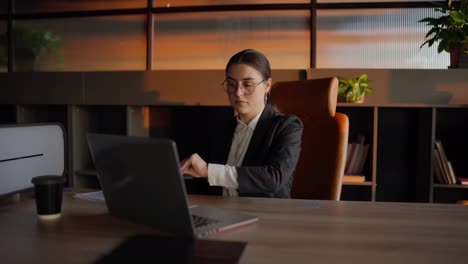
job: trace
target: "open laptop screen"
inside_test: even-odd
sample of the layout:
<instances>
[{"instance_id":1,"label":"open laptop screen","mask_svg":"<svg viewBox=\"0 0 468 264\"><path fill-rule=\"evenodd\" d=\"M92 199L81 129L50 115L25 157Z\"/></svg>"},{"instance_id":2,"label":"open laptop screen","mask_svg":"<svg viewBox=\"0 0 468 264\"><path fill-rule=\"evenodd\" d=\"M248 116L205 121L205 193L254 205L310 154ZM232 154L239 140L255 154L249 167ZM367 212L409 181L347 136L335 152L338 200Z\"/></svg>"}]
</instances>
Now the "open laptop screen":
<instances>
[{"instance_id":1,"label":"open laptop screen","mask_svg":"<svg viewBox=\"0 0 468 264\"><path fill-rule=\"evenodd\" d=\"M163 139L96 134L88 134L88 142L109 211L114 215L128 219L135 222L152 226L166 232L188 237L202 236L214 232L226 230L257 221L256 217L223 209L200 206L189 208L183 176L180 170L179 158L177 152L175 142L170 139ZM206 225L195 228L193 219L202 218L210 220Z\"/></svg>"}]
</instances>

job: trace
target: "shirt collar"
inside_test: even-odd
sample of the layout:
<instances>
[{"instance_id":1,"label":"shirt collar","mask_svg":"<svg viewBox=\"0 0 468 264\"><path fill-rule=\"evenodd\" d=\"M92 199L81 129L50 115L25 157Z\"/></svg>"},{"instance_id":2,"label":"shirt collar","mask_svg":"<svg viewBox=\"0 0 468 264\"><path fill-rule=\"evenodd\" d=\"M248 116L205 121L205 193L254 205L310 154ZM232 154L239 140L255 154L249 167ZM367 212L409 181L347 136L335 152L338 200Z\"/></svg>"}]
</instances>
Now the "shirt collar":
<instances>
[{"instance_id":1,"label":"shirt collar","mask_svg":"<svg viewBox=\"0 0 468 264\"><path fill-rule=\"evenodd\" d=\"M265 106L263 106L262 110L250 121L248 125L244 124L239 118L238 116L237 119L237 127L244 127L248 126L251 130L255 130L257 124L261 115L265 108Z\"/></svg>"}]
</instances>

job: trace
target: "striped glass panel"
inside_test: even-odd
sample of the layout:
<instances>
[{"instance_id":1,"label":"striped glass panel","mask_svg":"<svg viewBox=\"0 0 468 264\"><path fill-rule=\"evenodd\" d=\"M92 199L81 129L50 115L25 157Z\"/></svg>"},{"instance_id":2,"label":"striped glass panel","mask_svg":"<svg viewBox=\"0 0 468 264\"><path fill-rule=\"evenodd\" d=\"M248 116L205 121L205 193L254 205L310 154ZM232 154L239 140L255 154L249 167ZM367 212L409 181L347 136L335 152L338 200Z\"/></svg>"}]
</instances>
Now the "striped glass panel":
<instances>
[{"instance_id":1,"label":"striped glass panel","mask_svg":"<svg viewBox=\"0 0 468 264\"><path fill-rule=\"evenodd\" d=\"M57 49L52 54L42 51L31 57L31 50L40 49L41 45L32 45L30 41L15 40L15 71L88 71L111 70L144 70L146 66L146 15L126 15L120 16L92 17L42 20L24 20L14 21L14 29L28 35L33 31L48 32L60 38ZM33 60L33 65L26 63Z\"/></svg>"},{"instance_id":2,"label":"striped glass panel","mask_svg":"<svg viewBox=\"0 0 468 264\"><path fill-rule=\"evenodd\" d=\"M210 12L188 13L156 14L155 18L154 45L154 69L224 69L229 58L238 51L248 48L256 49L262 52L269 58L272 68L279 69L301 69L308 68L310 64L310 11L285 11L256 11L234 12Z\"/></svg>"},{"instance_id":3,"label":"striped glass panel","mask_svg":"<svg viewBox=\"0 0 468 264\"><path fill-rule=\"evenodd\" d=\"M238 0L234 1L230 0L153 0L153 5L156 7L163 7L186 6L199 6L222 5L236 5L257 4L280 4L303 3L311 3L311 0Z\"/></svg>"},{"instance_id":4,"label":"striped glass panel","mask_svg":"<svg viewBox=\"0 0 468 264\"><path fill-rule=\"evenodd\" d=\"M426 46L419 48L425 40L425 34L430 28L416 21L428 16L434 16L433 8L413 8L411 9L363 9L341 10L318 10L317 15L317 68L404 68L413 69L436 68L446 68L449 64L449 53L438 54L436 45L430 48Z\"/></svg>"},{"instance_id":5,"label":"striped glass panel","mask_svg":"<svg viewBox=\"0 0 468 264\"><path fill-rule=\"evenodd\" d=\"M370 3L389 2L430 2L432 1L424 0L410 0L412 1L404 0L317 0L317 3ZM436 1L438 0L433 0Z\"/></svg>"},{"instance_id":6,"label":"striped glass panel","mask_svg":"<svg viewBox=\"0 0 468 264\"><path fill-rule=\"evenodd\" d=\"M114 9L137 8L143 8L147 6L147 0L71 0L13 0L14 13L23 13L46 12L75 11L99 10ZM2 2L7 2L6 0L2 0Z\"/></svg>"}]
</instances>

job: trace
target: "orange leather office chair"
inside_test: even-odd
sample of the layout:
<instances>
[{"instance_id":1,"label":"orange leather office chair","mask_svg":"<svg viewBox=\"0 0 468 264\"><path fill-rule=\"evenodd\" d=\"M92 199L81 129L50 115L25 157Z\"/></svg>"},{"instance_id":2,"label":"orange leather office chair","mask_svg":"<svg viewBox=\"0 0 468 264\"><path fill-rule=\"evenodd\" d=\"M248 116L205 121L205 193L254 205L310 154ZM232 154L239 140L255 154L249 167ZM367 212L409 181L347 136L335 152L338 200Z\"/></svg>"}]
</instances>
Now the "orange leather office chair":
<instances>
[{"instance_id":1,"label":"orange leather office chair","mask_svg":"<svg viewBox=\"0 0 468 264\"><path fill-rule=\"evenodd\" d=\"M273 85L271 92L271 100L280 112L297 115L304 125L301 154L296 170L291 193L291 198L338 200L340 199L342 180L344 172L348 139L349 124L348 117L344 114L336 113L338 82L336 77L320 79L278 82Z\"/></svg>"}]
</instances>

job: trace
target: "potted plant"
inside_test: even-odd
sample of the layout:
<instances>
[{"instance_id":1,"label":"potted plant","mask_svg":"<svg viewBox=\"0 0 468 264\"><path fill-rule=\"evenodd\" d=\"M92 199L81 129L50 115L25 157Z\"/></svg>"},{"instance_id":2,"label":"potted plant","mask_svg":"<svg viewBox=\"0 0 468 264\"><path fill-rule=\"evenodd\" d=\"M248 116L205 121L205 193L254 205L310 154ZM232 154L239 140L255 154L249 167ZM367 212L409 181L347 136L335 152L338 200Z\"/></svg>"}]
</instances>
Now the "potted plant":
<instances>
[{"instance_id":1,"label":"potted plant","mask_svg":"<svg viewBox=\"0 0 468 264\"><path fill-rule=\"evenodd\" d=\"M426 41L420 46L422 47L427 44L430 48L435 42L438 42L438 53L445 51L450 53L450 64L449 68L457 68L468 67L468 0L455 1L449 0L443 2L435 2L436 7L434 11L441 13L441 15L437 17L428 17L418 21L432 27L426 34Z\"/></svg>"},{"instance_id":2,"label":"potted plant","mask_svg":"<svg viewBox=\"0 0 468 264\"><path fill-rule=\"evenodd\" d=\"M15 71L33 71L38 57L42 54L55 54L59 47L61 40L58 36L49 31L39 27L15 27L13 30L14 61ZM0 35L0 49L6 50L8 43L6 34L4 35ZM7 60L6 56L0 58L0 64L6 65Z\"/></svg>"},{"instance_id":3,"label":"potted plant","mask_svg":"<svg viewBox=\"0 0 468 264\"><path fill-rule=\"evenodd\" d=\"M339 83L338 94L342 96L346 99L346 102L357 103L363 103L365 94L370 94L374 92L374 89L368 86L369 80L367 74L363 74L357 78L347 78L339 77Z\"/></svg>"}]
</instances>

